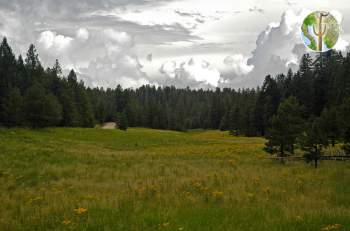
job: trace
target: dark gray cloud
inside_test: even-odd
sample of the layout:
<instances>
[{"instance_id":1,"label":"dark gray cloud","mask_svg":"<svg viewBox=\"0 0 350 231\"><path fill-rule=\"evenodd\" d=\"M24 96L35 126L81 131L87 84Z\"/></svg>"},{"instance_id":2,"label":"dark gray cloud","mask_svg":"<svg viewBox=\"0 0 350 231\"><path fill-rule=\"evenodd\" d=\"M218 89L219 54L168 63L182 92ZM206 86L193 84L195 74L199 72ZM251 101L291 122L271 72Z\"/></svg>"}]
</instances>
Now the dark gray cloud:
<instances>
[{"instance_id":1,"label":"dark gray cloud","mask_svg":"<svg viewBox=\"0 0 350 231\"><path fill-rule=\"evenodd\" d=\"M157 45L183 41L199 40L199 36L193 36L190 30L179 23L146 25L122 19L118 14L99 14L94 12L118 9L118 12L126 11L129 6L140 6L155 7L170 1L136 0L82 0L78 1L72 0L18 0L8 1L0 0L0 36L7 36L12 44L16 53L25 53L29 43L36 43L43 65L52 65L57 57L65 68L75 68L79 74L80 78L84 79L88 85L95 86L113 87L119 84L129 87L152 83L157 84L166 80L152 81L143 70L135 51L135 43Z\"/></svg>"},{"instance_id":2,"label":"dark gray cloud","mask_svg":"<svg viewBox=\"0 0 350 231\"><path fill-rule=\"evenodd\" d=\"M265 74L283 72L289 67L293 67L305 49L300 41L295 21L298 15L284 15L279 25L270 26L265 30L261 27L276 19L269 14L261 14L265 11L253 1L235 4L234 8L224 0L216 0L219 2L203 2L199 7L197 1L163 0L0 0L0 36L7 36L16 53L25 53L30 42L36 44L44 65L52 65L57 57L65 68L75 68L88 85L110 87L121 84L127 87L150 83L158 85L175 85L180 87L254 86L262 82ZM346 26L343 31L350 37ZM263 31L256 40L257 32L263 30ZM255 47L250 57L246 55ZM202 59L210 60L210 64ZM269 7L269 13L274 11ZM251 18L253 12L256 17ZM268 19L263 22L259 19ZM142 57L140 62L138 56Z\"/></svg>"},{"instance_id":3,"label":"dark gray cloud","mask_svg":"<svg viewBox=\"0 0 350 231\"><path fill-rule=\"evenodd\" d=\"M146 57L146 59L148 62L152 62L153 56L151 52L150 55L149 53Z\"/></svg>"},{"instance_id":4,"label":"dark gray cloud","mask_svg":"<svg viewBox=\"0 0 350 231\"><path fill-rule=\"evenodd\" d=\"M15 0L0 0L0 6L2 9L13 10L19 10L24 13L39 13L38 17L47 15L50 17L57 15L66 15L72 13L76 14L78 13L90 11L109 9L117 7L125 7L131 5L152 5L156 6L162 4L166 2L170 2L172 0L78 0Z\"/></svg>"}]
</instances>

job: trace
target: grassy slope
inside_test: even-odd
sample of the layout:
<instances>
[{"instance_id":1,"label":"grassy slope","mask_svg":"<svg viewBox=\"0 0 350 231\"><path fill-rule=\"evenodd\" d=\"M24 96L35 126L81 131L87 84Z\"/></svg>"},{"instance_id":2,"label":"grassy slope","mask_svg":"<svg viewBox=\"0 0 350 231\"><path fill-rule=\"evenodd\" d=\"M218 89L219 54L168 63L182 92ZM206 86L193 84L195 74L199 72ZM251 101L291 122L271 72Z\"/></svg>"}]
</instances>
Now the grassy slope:
<instances>
[{"instance_id":1,"label":"grassy slope","mask_svg":"<svg viewBox=\"0 0 350 231\"><path fill-rule=\"evenodd\" d=\"M342 162L321 162L320 168L316 170L302 162L293 163L283 166L271 160L265 159L266 155L261 150L264 140L259 138L233 138L222 132L214 131L196 131L185 133L144 129L131 129L127 132L112 130L86 129L66 129L60 128L35 131L20 129L0 130L0 230L176 230L320 230L329 224L342 224L341 230L350 230L350 163ZM73 210L80 207L89 209L84 213L79 215ZM68 224L63 224L64 219Z\"/></svg>"}]
</instances>

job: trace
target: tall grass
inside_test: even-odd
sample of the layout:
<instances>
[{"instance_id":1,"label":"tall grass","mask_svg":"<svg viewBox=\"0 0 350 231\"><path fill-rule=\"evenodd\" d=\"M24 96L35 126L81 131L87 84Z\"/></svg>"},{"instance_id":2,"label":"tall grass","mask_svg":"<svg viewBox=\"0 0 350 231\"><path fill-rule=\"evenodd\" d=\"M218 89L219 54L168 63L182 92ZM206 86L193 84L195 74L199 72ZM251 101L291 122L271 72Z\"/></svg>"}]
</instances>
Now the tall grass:
<instances>
[{"instance_id":1,"label":"tall grass","mask_svg":"<svg viewBox=\"0 0 350 231\"><path fill-rule=\"evenodd\" d=\"M16 129L0 129L0 230L158 230L294 230L350 230L350 163L326 161L320 163L320 169L314 169L311 165L301 162L288 163L284 166L270 159L262 151L264 140L260 138L230 137L227 133L216 131L195 131L185 133L144 129L130 129L126 132L116 130L57 128L53 129L34 130Z\"/></svg>"}]
</instances>

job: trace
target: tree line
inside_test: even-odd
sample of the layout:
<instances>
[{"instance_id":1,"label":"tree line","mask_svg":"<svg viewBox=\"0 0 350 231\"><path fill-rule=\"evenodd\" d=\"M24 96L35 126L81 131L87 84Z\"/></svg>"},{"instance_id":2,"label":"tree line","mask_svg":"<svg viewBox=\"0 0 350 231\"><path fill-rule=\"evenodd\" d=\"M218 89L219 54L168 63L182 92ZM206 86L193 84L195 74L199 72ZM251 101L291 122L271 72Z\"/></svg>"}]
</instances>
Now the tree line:
<instances>
[{"instance_id":1,"label":"tree line","mask_svg":"<svg viewBox=\"0 0 350 231\"><path fill-rule=\"evenodd\" d=\"M301 61L299 71L293 74L290 70L286 76L280 75L273 79L266 77L263 89L257 102L272 99L277 101L269 105L274 105L273 113L265 120L261 118L262 123L267 123L266 136L268 140L265 150L273 154L276 153L281 157L294 154L295 146L297 146L304 151L304 156L309 160L313 160L317 169L317 162L320 156L324 154L324 149L329 146L334 147L337 142L341 142L343 150L345 154L350 154L350 62L350 54L348 53L344 58L340 52L329 51L329 52L319 54L314 61L308 54L304 55ZM269 92L265 97L263 92Z\"/></svg>"},{"instance_id":2,"label":"tree line","mask_svg":"<svg viewBox=\"0 0 350 231\"><path fill-rule=\"evenodd\" d=\"M30 45L25 58L20 55L16 57L8 43L5 37L0 46L0 125L5 127L22 126L36 128L52 126L73 127L93 127L97 124L116 120L125 130L128 126L137 127L144 127L184 131L188 129L200 128L221 129L226 130L233 126L238 126L242 134L254 135L253 127L250 120L244 118L248 113L252 118L254 111L254 106L257 95L257 89L243 89L239 90L227 89L208 90L178 89L172 86L166 87L157 87L148 85L135 89L124 89L119 85L113 89L94 88L86 87L82 81L78 81L76 73L72 69L67 76L62 75L62 70L57 59L52 67L44 68L41 64L39 57L34 45ZM233 115L233 119L228 118Z\"/></svg>"},{"instance_id":3,"label":"tree line","mask_svg":"<svg viewBox=\"0 0 350 231\"><path fill-rule=\"evenodd\" d=\"M25 58L21 56L16 57L5 37L0 46L0 125L5 127L22 126L37 128L51 126L74 127L90 127L110 121L116 121L121 129L125 129L129 126L177 130L182 131L199 128L228 130L232 135L263 136L268 138L266 150L273 153L277 152L281 156L293 153L295 144L303 143L303 148L317 152L329 143L334 145L338 140L346 144L350 142L350 71L350 53L344 57L340 52L330 51L319 55L313 60L308 53L302 57L298 71L266 77L262 86L257 88L235 89L228 88L211 90L185 88L179 89L173 86L157 87L148 85L133 89L124 89L120 86L105 89L86 87L82 81L78 81L76 73L72 69L67 76L63 75L58 61L51 67L45 69L42 65L34 45L30 45ZM350 151L350 145L344 145L345 150Z\"/></svg>"}]
</instances>

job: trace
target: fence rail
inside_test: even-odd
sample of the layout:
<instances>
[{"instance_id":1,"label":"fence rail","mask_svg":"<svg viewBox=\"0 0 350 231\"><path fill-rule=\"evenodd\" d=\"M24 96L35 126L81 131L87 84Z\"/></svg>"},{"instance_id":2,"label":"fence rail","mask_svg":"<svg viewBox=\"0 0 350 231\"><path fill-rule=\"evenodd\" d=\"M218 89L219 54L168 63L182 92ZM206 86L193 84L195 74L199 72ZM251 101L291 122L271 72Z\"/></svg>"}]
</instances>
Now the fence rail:
<instances>
[{"instance_id":1,"label":"fence rail","mask_svg":"<svg viewBox=\"0 0 350 231\"><path fill-rule=\"evenodd\" d=\"M321 156L317 159L320 160L328 160L345 161L350 161L350 155L329 155L325 156ZM270 157L269 159L281 160L294 161L304 160L308 159L306 157L294 156L289 156L287 157Z\"/></svg>"}]
</instances>

